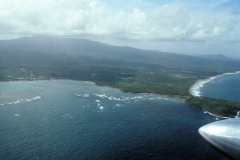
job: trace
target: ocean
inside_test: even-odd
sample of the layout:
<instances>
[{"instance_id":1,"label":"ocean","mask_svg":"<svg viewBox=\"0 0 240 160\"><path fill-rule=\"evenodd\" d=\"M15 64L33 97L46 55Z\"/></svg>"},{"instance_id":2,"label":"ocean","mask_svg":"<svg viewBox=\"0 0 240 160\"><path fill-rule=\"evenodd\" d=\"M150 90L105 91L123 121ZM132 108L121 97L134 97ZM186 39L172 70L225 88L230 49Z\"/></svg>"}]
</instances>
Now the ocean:
<instances>
[{"instance_id":1,"label":"ocean","mask_svg":"<svg viewBox=\"0 0 240 160\"><path fill-rule=\"evenodd\" d=\"M68 80L52 80L50 81L27 81L5 82L0 82L0 159L9 160L16 159L20 160L31 159L94 159L102 160L115 159L226 159L205 142L198 133L198 129L204 125L216 121L216 118L208 114L204 113L202 109L192 107L186 104L183 99L157 95L153 94L139 94L125 93L113 88L96 86L94 83ZM206 83L199 88L191 91L207 95L207 88L218 83L216 78L213 82ZM222 92L220 88L218 92Z\"/></svg>"},{"instance_id":2,"label":"ocean","mask_svg":"<svg viewBox=\"0 0 240 160\"><path fill-rule=\"evenodd\" d=\"M214 98L223 99L227 100L236 101L240 102L240 71L239 71L235 73L227 73L213 77L203 80L200 80L194 84L190 90L191 94L195 96L202 96Z\"/></svg>"}]
</instances>

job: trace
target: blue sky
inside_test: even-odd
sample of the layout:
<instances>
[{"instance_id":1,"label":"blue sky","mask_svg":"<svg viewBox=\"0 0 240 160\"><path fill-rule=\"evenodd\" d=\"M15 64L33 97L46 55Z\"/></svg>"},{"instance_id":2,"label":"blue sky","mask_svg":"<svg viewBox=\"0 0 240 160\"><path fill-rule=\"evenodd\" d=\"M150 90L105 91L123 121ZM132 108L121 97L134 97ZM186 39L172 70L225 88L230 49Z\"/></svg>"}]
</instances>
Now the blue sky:
<instances>
[{"instance_id":1,"label":"blue sky","mask_svg":"<svg viewBox=\"0 0 240 160\"><path fill-rule=\"evenodd\" d=\"M9 0L0 2L1 7L0 16L0 35L1 39L5 39L16 38L22 36L29 36L37 34L49 34L85 38L109 43L115 45L125 45L145 49L150 49L192 55L217 54L223 54L230 57L240 58L240 10L240 1L234 0L219 0L215 1L207 0L113 0L40 0Z\"/></svg>"}]
</instances>

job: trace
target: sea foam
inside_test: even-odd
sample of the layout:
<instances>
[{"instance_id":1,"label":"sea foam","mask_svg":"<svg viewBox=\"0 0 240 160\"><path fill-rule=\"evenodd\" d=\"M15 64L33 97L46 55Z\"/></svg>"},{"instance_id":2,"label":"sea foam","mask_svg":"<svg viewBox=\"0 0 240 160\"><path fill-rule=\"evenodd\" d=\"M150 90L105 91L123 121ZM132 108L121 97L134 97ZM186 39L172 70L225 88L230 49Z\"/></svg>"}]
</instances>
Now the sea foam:
<instances>
[{"instance_id":1,"label":"sea foam","mask_svg":"<svg viewBox=\"0 0 240 160\"><path fill-rule=\"evenodd\" d=\"M197 97L201 96L201 91L200 91L203 86L207 83L214 80L215 79L225 75L238 74L240 73L240 71L238 71L234 73L226 73L212 77L210 77L206 79L202 80L198 80L193 86L191 86L190 90L190 94Z\"/></svg>"},{"instance_id":2,"label":"sea foam","mask_svg":"<svg viewBox=\"0 0 240 160\"><path fill-rule=\"evenodd\" d=\"M192 95L198 97L202 96L201 95L201 90L200 92L201 89L204 85L205 84L210 81L211 81L217 77L218 76L214 77L211 77L204 80L198 80L190 89L191 96Z\"/></svg>"},{"instance_id":3,"label":"sea foam","mask_svg":"<svg viewBox=\"0 0 240 160\"><path fill-rule=\"evenodd\" d=\"M23 103L27 102L31 102L35 100L41 99L41 96L37 96L29 99L24 99L18 98L17 100L11 101L6 100L8 101L6 101L2 104L0 104L0 105L4 106L2 105L10 105Z\"/></svg>"}]
</instances>

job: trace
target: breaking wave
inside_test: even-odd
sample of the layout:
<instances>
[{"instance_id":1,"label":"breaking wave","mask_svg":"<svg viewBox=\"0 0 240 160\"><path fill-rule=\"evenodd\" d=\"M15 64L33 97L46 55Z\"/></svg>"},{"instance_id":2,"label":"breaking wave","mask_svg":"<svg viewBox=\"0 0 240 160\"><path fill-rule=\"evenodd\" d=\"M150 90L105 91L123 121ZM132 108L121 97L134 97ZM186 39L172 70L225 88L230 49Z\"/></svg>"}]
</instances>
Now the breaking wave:
<instances>
[{"instance_id":1,"label":"breaking wave","mask_svg":"<svg viewBox=\"0 0 240 160\"><path fill-rule=\"evenodd\" d=\"M200 97L201 95L201 90L200 92L201 89L204 85L205 84L210 81L211 81L217 77L211 77L209 78L208 78L204 80L200 80L195 83L190 89L190 94L194 96Z\"/></svg>"},{"instance_id":2,"label":"breaking wave","mask_svg":"<svg viewBox=\"0 0 240 160\"><path fill-rule=\"evenodd\" d=\"M190 90L190 94L197 97L201 96L202 92L201 94L201 91L200 91L203 86L207 83L214 80L215 79L225 75L238 74L240 73L240 71L238 71L234 73L226 73L212 77L210 77L206 79L202 80L198 80L193 86L191 86Z\"/></svg>"},{"instance_id":3,"label":"breaking wave","mask_svg":"<svg viewBox=\"0 0 240 160\"><path fill-rule=\"evenodd\" d=\"M2 104L1 102L0 106L8 105L11 105L23 103L32 102L32 101L41 99L41 96L35 96L37 97L22 99L23 98L18 98L15 100L5 100Z\"/></svg>"},{"instance_id":4,"label":"breaking wave","mask_svg":"<svg viewBox=\"0 0 240 160\"><path fill-rule=\"evenodd\" d=\"M75 95L81 97L86 97L84 98L89 97L89 94L80 94L76 93Z\"/></svg>"},{"instance_id":5,"label":"breaking wave","mask_svg":"<svg viewBox=\"0 0 240 160\"><path fill-rule=\"evenodd\" d=\"M83 97L86 98L90 97L94 98L94 101L98 103L100 103L101 100L99 99L105 99L111 101L126 102L126 103L130 101L134 101L136 102L140 100L160 100L173 101L177 101L177 98L167 96L161 95L163 96L152 94L144 94L133 96L125 97L127 96L120 96L104 94L94 94L96 93L88 94L82 94L76 93L75 95L79 97Z\"/></svg>"}]
</instances>

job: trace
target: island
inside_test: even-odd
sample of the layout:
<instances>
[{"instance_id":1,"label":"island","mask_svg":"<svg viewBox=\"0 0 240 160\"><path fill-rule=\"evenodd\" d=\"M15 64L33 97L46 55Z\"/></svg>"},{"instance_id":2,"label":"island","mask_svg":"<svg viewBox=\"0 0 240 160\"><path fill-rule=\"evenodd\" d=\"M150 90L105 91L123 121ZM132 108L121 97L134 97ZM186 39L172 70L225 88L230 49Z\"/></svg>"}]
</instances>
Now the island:
<instances>
[{"instance_id":1,"label":"island","mask_svg":"<svg viewBox=\"0 0 240 160\"><path fill-rule=\"evenodd\" d=\"M128 47L113 46L106 44L85 39L64 38L53 36L38 35L31 37L24 37L14 40L4 40L0 41L0 81L37 80L68 79L93 82L101 86L107 86L120 89L125 92L140 93L153 93L163 95L174 96L184 98L188 104L200 107L213 114L219 116L228 117L232 117L237 114L238 108L237 103L204 97L193 97L189 91L190 88L196 81L228 72L235 72L240 70L240 60L233 59L220 55L206 56L200 57L173 53L169 53L152 50L144 50ZM220 108L216 107L219 103L223 103Z\"/></svg>"}]
</instances>

